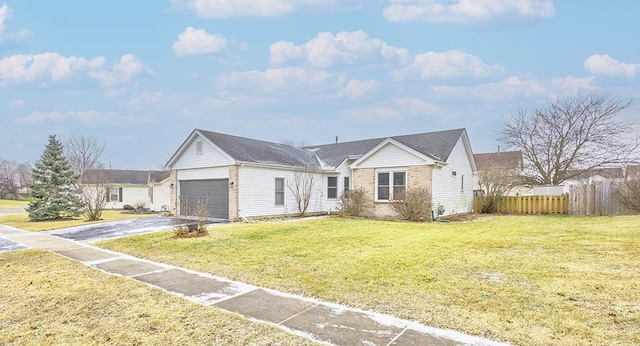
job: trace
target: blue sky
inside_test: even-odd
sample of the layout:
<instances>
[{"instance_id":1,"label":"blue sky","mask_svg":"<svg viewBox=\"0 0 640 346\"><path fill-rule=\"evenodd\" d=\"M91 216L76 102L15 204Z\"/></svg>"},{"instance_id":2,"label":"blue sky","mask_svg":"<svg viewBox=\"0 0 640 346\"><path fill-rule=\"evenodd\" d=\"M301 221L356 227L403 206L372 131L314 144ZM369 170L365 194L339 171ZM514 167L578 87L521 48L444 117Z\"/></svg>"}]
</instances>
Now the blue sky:
<instances>
[{"instance_id":1,"label":"blue sky","mask_svg":"<svg viewBox=\"0 0 640 346\"><path fill-rule=\"evenodd\" d=\"M467 127L474 152L496 151L495 131L504 117L519 106L537 107L557 97L596 90L636 103L621 116L640 121L640 88L639 1L465 0L243 0L31 1L0 1L0 158L22 162L38 160L50 133L64 141L73 134L93 137L106 145L104 161L114 169L151 169L163 164L194 128L272 141L295 140L310 144L332 143L336 136L345 141Z\"/></svg>"}]
</instances>

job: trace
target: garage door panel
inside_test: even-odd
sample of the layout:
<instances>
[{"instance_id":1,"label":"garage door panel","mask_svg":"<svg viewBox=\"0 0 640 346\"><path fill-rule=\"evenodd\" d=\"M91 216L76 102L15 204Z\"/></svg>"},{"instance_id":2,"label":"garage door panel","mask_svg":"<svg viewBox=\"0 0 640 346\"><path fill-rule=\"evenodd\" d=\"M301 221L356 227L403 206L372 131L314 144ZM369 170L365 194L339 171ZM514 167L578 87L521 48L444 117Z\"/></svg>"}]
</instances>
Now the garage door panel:
<instances>
[{"instance_id":1,"label":"garage door panel","mask_svg":"<svg viewBox=\"0 0 640 346\"><path fill-rule=\"evenodd\" d=\"M203 216L204 213L208 217L228 219L228 208L229 204L228 197L228 179L216 179L214 180L206 180L180 181L180 215L187 216Z\"/></svg>"}]
</instances>

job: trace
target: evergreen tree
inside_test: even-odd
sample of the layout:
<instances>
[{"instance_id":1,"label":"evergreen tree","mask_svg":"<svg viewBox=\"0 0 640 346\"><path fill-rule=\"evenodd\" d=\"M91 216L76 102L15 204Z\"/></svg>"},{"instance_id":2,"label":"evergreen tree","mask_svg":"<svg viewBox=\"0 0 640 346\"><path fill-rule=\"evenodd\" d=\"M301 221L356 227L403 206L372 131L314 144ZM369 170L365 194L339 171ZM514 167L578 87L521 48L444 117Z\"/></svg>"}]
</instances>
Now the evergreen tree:
<instances>
[{"instance_id":1,"label":"evergreen tree","mask_svg":"<svg viewBox=\"0 0 640 346\"><path fill-rule=\"evenodd\" d=\"M29 185L32 199L27 209L30 221L38 221L63 217L76 217L80 215L81 211L81 203L78 195L77 184L79 176L74 173L69 163L63 155L63 145L56 139L55 135L50 135L48 143L40 159L35 165L32 171L33 183Z\"/></svg>"}]
</instances>

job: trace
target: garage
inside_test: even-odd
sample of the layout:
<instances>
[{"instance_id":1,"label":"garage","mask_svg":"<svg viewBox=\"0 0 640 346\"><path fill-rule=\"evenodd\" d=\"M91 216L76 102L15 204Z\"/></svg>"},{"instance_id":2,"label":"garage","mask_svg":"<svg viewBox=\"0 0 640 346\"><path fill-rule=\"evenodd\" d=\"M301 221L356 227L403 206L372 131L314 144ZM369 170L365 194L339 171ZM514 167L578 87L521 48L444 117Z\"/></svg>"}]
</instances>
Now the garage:
<instances>
[{"instance_id":1,"label":"garage","mask_svg":"<svg viewBox=\"0 0 640 346\"><path fill-rule=\"evenodd\" d=\"M207 217L225 219L229 219L229 204L228 179L213 179L211 180L200 180L180 181L180 194L179 198L180 210L180 215L187 216L202 216L203 214Z\"/></svg>"}]
</instances>

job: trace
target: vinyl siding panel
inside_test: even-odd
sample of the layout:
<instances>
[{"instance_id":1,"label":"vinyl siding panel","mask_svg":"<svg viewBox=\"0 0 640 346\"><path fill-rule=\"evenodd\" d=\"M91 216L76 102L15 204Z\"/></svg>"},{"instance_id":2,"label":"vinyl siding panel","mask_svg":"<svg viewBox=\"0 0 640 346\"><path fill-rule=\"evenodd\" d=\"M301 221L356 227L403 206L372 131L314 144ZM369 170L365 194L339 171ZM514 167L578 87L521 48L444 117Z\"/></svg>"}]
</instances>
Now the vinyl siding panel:
<instances>
[{"instance_id":1,"label":"vinyl siding panel","mask_svg":"<svg viewBox=\"0 0 640 346\"><path fill-rule=\"evenodd\" d=\"M171 189L170 185L172 180L168 179L163 182L158 184L154 184L152 188L153 190L153 202L150 204L150 208L155 211L170 210L170 203Z\"/></svg>"},{"instance_id":2,"label":"vinyl siding panel","mask_svg":"<svg viewBox=\"0 0 640 346\"><path fill-rule=\"evenodd\" d=\"M178 180L195 180L218 179L224 179L229 178L229 166L225 167L200 168L194 169L183 169L178 171L177 174Z\"/></svg>"},{"instance_id":3,"label":"vinyl siding panel","mask_svg":"<svg viewBox=\"0 0 640 346\"><path fill-rule=\"evenodd\" d=\"M221 150L214 146L209 144L207 141L197 136L188 146L171 168L175 170L223 166L227 166L233 163L227 158ZM197 153L197 141L202 141L202 154Z\"/></svg>"},{"instance_id":4,"label":"vinyl siding panel","mask_svg":"<svg viewBox=\"0 0 640 346\"><path fill-rule=\"evenodd\" d=\"M473 170L462 139L459 139L448 160L446 166L433 168L433 176L432 187L433 195L433 208L436 209L440 205L444 206L445 210L445 215L461 213L471 212L473 201ZM456 173L455 177L453 174L454 170ZM464 178L464 187L462 186Z\"/></svg>"},{"instance_id":5,"label":"vinyl siding panel","mask_svg":"<svg viewBox=\"0 0 640 346\"><path fill-rule=\"evenodd\" d=\"M254 167L245 165L240 167L238 172L239 180L236 187L239 195L239 217L245 217L268 216L279 215L298 214L296 200L287 185L293 181L294 173L288 170L274 168ZM315 173L316 182L314 188L308 210L310 213L323 211L327 211L325 200L326 178L321 174ZM275 178L285 178L284 205L275 205Z\"/></svg>"},{"instance_id":6,"label":"vinyl siding panel","mask_svg":"<svg viewBox=\"0 0 640 346\"><path fill-rule=\"evenodd\" d=\"M404 167L416 165L422 165L426 164L425 160L393 144L388 143L363 161L358 164L358 168L369 168L392 167Z\"/></svg>"},{"instance_id":7,"label":"vinyl siding panel","mask_svg":"<svg viewBox=\"0 0 640 346\"><path fill-rule=\"evenodd\" d=\"M140 203L144 203L144 207L150 208L150 203L148 193L148 186L113 186L109 187L122 188L122 202L114 201L107 202L105 208L110 209L122 209L124 205L128 204L133 206Z\"/></svg>"}]
</instances>

